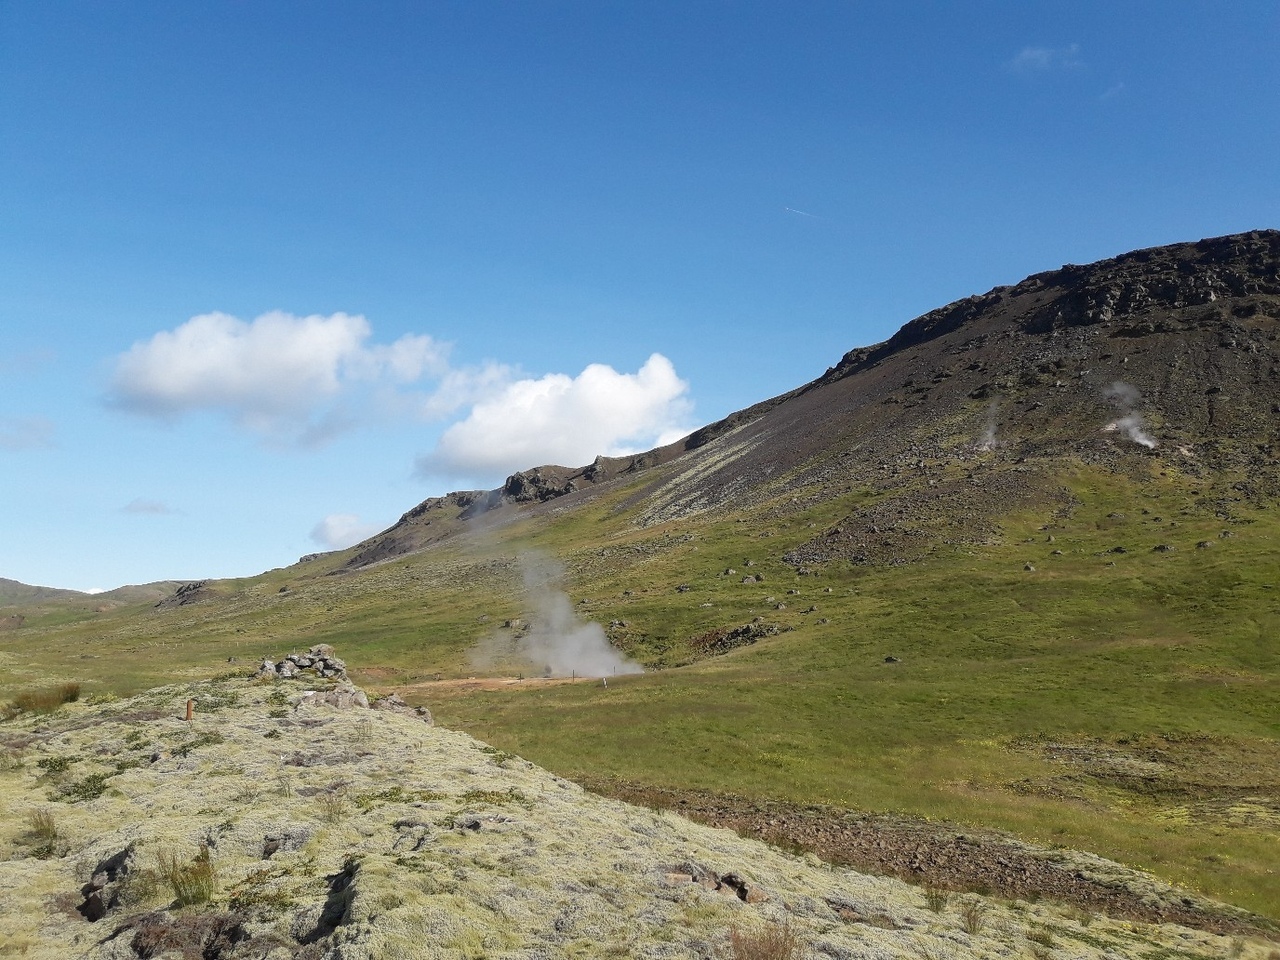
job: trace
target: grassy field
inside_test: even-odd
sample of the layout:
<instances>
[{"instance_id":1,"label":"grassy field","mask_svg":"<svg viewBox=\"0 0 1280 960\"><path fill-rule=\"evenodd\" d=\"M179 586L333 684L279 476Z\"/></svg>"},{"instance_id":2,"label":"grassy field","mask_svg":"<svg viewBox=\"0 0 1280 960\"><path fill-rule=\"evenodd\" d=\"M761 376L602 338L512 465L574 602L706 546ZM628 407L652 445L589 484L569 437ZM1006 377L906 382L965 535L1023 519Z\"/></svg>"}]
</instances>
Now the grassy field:
<instances>
[{"instance_id":1,"label":"grassy field","mask_svg":"<svg viewBox=\"0 0 1280 960\"><path fill-rule=\"evenodd\" d=\"M742 513L636 528L619 490L574 511L521 521L350 576L326 576L335 559L216 585L220 599L165 611L139 605L95 613L91 604L23 608L24 627L0 634L0 681L7 691L78 680L86 692L130 692L179 678L244 668L252 659L328 641L348 662L358 682L427 703L442 721L563 774L703 788L993 826L1047 844L1090 850L1280 920L1280 665L1277 654L1280 521L1264 506L1233 501L1231 487L1139 470L1123 475L1078 468L1060 476L1074 500L1066 515L1032 509L1006 519L1000 537L981 547L941 547L920 564L873 568L833 562L804 575L781 561L782 554L877 495L864 489L813 504L795 493ZM581 616L611 625L615 642L654 670L597 683L475 691L431 682L476 673L468 651L523 611L518 556L531 550L562 560L567 570L564 587ZM758 617L780 632L723 656L701 659L688 638L709 630L746 624Z\"/></svg>"}]
</instances>

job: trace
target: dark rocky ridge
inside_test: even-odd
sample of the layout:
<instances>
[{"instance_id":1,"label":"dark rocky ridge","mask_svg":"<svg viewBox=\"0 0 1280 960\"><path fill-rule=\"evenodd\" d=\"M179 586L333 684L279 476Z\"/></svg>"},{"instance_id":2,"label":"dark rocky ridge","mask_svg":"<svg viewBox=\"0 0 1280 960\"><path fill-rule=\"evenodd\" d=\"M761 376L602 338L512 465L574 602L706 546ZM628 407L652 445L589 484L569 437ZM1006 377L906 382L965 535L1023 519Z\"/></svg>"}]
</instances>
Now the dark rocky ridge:
<instances>
[{"instance_id":1,"label":"dark rocky ridge","mask_svg":"<svg viewBox=\"0 0 1280 960\"><path fill-rule=\"evenodd\" d=\"M799 565L838 558L870 563L909 562L944 542L974 543L997 536L999 516L1027 501L1068 508L1051 465L1064 457L1119 469L1136 458L1152 457L1189 475L1226 471L1240 473L1243 497L1273 497L1280 493L1273 426L1280 409L1280 231L1268 230L1141 250L1086 266L1069 265L947 305L913 320L882 344L855 349L809 384L703 427L679 442L629 458L600 458L585 468L544 466L514 474L498 490L461 492L425 501L360 548L347 570L408 553L452 535L481 514L540 509L569 506L618 479L649 479L632 501L645 524L707 510L748 505L789 491L828 498L858 487L872 491L877 505L824 532L788 558ZM1140 446L1125 431L1126 416L1140 416L1156 446Z\"/></svg>"}]
</instances>

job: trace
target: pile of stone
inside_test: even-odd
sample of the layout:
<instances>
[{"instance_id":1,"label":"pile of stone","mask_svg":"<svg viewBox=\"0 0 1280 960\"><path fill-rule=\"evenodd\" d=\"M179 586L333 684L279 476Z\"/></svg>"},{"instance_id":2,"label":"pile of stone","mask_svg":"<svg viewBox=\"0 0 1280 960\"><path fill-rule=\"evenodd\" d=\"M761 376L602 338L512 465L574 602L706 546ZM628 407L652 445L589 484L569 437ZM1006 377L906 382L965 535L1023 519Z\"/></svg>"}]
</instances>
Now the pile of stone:
<instances>
[{"instance_id":1,"label":"pile of stone","mask_svg":"<svg viewBox=\"0 0 1280 960\"><path fill-rule=\"evenodd\" d=\"M265 658L254 676L284 679L298 677L306 671L312 671L318 676L324 678L346 678L346 663L337 657L333 647L327 644L318 644L313 646L305 653L291 653L278 662Z\"/></svg>"}]
</instances>

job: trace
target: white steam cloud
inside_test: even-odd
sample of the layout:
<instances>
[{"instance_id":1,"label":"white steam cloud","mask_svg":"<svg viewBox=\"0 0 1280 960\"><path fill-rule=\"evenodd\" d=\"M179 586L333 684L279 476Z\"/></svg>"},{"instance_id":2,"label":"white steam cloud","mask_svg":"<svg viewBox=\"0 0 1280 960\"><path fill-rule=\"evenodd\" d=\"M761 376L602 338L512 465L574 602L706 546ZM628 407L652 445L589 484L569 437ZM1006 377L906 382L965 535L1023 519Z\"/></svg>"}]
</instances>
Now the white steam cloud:
<instances>
[{"instance_id":1,"label":"white steam cloud","mask_svg":"<svg viewBox=\"0 0 1280 960\"><path fill-rule=\"evenodd\" d=\"M993 401L988 408L986 422L983 434L977 449L984 452L994 450L999 444L997 440L999 402Z\"/></svg>"},{"instance_id":2,"label":"white steam cloud","mask_svg":"<svg viewBox=\"0 0 1280 960\"><path fill-rule=\"evenodd\" d=\"M1149 449L1154 449L1157 445L1155 439L1147 432L1143 418L1136 408L1141 402L1141 394L1134 386L1121 381L1115 381L1104 391L1104 395L1116 408L1121 416L1104 426L1104 432L1120 432L1136 443Z\"/></svg>"},{"instance_id":3,"label":"white steam cloud","mask_svg":"<svg viewBox=\"0 0 1280 960\"><path fill-rule=\"evenodd\" d=\"M520 560L528 608L528 626L523 635L507 637L495 636L482 641L472 652L472 660L479 668L518 663L541 675L556 677L607 677L612 675L642 673L644 669L612 646L600 624L583 620L578 617L567 594L559 587L564 570L555 560L535 554L525 554Z\"/></svg>"}]
</instances>

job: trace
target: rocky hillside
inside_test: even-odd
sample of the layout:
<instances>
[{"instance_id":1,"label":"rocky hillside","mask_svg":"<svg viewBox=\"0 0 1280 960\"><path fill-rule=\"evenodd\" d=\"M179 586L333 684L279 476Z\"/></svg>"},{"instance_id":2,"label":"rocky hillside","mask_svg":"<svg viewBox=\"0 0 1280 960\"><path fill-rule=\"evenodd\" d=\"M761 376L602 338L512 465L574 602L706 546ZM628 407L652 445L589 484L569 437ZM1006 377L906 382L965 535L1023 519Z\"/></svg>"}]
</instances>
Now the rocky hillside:
<instances>
[{"instance_id":1,"label":"rocky hillside","mask_svg":"<svg viewBox=\"0 0 1280 960\"><path fill-rule=\"evenodd\" d=\"M1273 424L1280 408L1280 232L1268 230L1143 250L1085 266L1067 266L945 306L912 321L885 343L850 351L821 378L704 428L675 444L628 459L599 459L585 468L546 466L515 474L498 490L457 493L424 502L352 555L348 570L411 552L449 536L483 512L494 522L514 510L562 509L587 500L603 485L647 481L637 502L640 523L655 523L710 510L746 506L789 491L821 500L861 487L888 496L878 507L821 532L790 556L796 565L832 559L869 563L908 562L944 542L983 542L1001 515L1025 503L1050 504L1061 495L1052 471L1066 459L1117 468L1138 454L1187 475L1234 475L1245 498L1275 498L1280 492Z\"/></svg>"},{"instance_id":2,"label":"rocky hillside","mask_svg":"<svg viewBox=\"0 0 1280 960\"><path fill-rule=\"evenodd\" d=\"M1260 939L1120 920L1046 902L997 901L843 871L662 812L597 797L521 759L430 723L395 701L373 702L343 680L236 678L157 689L127 700L67 705L53 715L24 714L0 726L0 955L48 958L398 958L720 957L961 958L1275 957L1274 946ZM1063 853L1059 869L1101 877L1124 873L1114 863ZM1195 901L1145 876L1127 875L1151 903Z\"/></svg>"}]
</instances>

